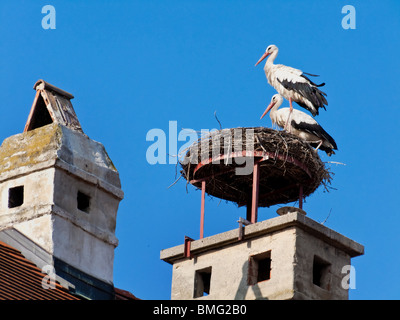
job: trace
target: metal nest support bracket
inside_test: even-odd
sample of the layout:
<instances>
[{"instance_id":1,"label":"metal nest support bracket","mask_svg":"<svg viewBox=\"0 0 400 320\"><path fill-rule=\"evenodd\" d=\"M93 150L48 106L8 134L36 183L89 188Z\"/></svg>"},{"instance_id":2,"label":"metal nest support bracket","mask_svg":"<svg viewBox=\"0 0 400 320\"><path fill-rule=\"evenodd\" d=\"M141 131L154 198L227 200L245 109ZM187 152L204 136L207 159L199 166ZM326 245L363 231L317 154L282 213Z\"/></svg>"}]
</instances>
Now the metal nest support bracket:
<instances>
[{"instance_id":1,"label":"metal nest support bracket","mask_svg":"<svg viewBox=\"0 0 400 320\"><path fill-rule=\"evenodd\" d=\"M239 225L239 233L238 240L240 241L244 239L244 226L246 226L252 224L251 222L247 220L240 217L238 221Z\"/></svg>"},{"instance_id":2,"label":"metal nest support bracket","mask_svg":"<svg viewBox=\"0 0 400 320\"><path fill-rule=\"evenodd\" d=\"M184 243L184 257L187 258L191 259L192 258L191 251L191 242L195 240L187 236L185 236Z\"/></svg>"}]
</instances>

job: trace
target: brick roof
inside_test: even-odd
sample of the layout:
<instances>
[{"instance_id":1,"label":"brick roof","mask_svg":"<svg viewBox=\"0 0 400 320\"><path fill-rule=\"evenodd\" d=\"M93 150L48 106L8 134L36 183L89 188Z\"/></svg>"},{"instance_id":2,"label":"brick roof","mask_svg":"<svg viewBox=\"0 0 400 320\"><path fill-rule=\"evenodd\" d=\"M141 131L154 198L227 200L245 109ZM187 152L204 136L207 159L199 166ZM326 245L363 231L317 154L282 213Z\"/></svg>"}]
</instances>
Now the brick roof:
<instances>
[{"instance_id":1,"label":"brick roof","mask_svg":"<svg viewBox=\"0 0 400 320\"><path fill-rule=\"evenodd\" d=\"M130 292L128 291L116 288L114 288L115 294L115 299L118 300L142 300L138 298Z\"/></svg>"},{"instance_id":2,"label":"brick roof","mask_svg":"<svg viewBox=\"0 0 400 320\"><path fill-rule=\"evenodd\" d=\"M30 261L25 258L19 251L3 242L0 241L0 300L80 300L79 298L69 293L67 289L63 288L60 284L56 283L54 289L44 289L42 286L42 281L44 277L49 275L44 273Z\"/></svg>"}]
</instances>

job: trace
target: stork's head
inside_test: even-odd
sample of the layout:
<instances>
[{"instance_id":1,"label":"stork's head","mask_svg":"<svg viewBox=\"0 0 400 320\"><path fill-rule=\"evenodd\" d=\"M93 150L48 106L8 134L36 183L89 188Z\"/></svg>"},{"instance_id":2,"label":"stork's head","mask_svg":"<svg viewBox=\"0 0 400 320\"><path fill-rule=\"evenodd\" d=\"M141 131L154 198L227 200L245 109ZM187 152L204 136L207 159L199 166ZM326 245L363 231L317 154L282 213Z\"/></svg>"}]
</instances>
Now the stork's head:
<instances>
[{"instance_id":1,"label":"stork's head","mask_svg":"<svg viewBox=\"0 0 400 320\"><path fill-rule=\"evenodd\" d=\"M275 94L272 98L270 103L262 115L260 119L262 119L275 105L277 108L282 104L283 100L283 97L279 94Z\"/></svg>"},{"instance_id":2,"label":"stork's head","mask_svg":"<svg viewBox=\"0 0 400 320\"><path fill-rule=\"evenodd\" d=\"M278 50L277 46L273 45L274 44L268 46L265 52L255 65L256 66L269 55L273 53L278 51Z\"/></svg>"}]
</instances>

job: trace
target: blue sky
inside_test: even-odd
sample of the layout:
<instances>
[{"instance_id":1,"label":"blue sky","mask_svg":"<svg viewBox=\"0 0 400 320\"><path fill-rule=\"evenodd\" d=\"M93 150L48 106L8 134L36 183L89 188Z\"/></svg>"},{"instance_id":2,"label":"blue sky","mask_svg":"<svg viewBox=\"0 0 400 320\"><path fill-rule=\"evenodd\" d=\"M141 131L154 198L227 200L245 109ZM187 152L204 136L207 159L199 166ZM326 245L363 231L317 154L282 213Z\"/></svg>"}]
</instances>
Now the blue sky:
<instances>
[{"instance_id":1,"label":"blue sky","mask_svg":"<svg viewBox=\"0 0 400 320\"><path fill-rule=\"evenodd\" d=\"M270 43L277 45L280 50L276 61L321 76L329 104L326 111L322 111L316 120L336 139L339 150L331 159L320 153L322 160L344 163L329 165L334 174L331 192L327 193L321 188L306 200L304 207L309 217L321 223L328 217L325 225L365 245L365 255L352 260L356 270L356 289L350 290L350 299L398 299L399 271L400 217L398 207L400 111L397 100L399 63L400 1L223 1L30 1L17 0L0 2L0 83L2 98L0 124L0 139L22 132L34 97L33 84L41 78L73 94L72 102L84 130L92 139L102 142L120 173L125 198L120 204L116 233L120 243L115 252L114 271L115 286L128 290L143 299L170 299L172 267L158 258L160 250L181 244L185 235L195 238L199 237L200 192L180 181L172 187L168 188L175 180L175 164L150 165L146 159L146 150L153 143L145 140L147 132L157 127L168 133L169 121L177 121L178 133L183 127L197 130L218 128L214 111L225 128L256 126L272 126L269 118L259 119L275 91L268 84L261 66L253 67ZM245 214L245 209L207 196L206 207L205 236L237 228L237 219ZM41 27L42 6L52 4L56 10L56 30L46 30ZM342 6L352 4L356 10L356 30L342 29ZM276 207L259 209L259 220L276 217Z\"/></svg>"}]
</instances>

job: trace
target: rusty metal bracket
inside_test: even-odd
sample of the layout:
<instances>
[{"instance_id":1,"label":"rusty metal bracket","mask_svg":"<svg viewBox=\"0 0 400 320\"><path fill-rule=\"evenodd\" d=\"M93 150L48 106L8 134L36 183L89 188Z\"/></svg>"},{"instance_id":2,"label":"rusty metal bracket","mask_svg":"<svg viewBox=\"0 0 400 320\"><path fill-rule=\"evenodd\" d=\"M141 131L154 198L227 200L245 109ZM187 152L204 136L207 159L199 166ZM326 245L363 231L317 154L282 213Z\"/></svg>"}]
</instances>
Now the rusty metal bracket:
<instances>
[{"instance_id":1,"label":"rusty metal bracket","mask_svg":"<svg viewBox=\"0 0 400 320\"><path fill-rule=\"evenodd\" d=\"M238 221L237 221L239 224L239 233L238 240L240 241L244 239L244 226L246 226L252 224L251 222L241 217L240 217Z\"/></svg>"},{"instance_id":2,"label":"rusty metal bracket","mask_svg":"<svg viewBox=\"0 0 400 320\"><path fill-rule=\"evenodd\" d=\"M302 209L303 209L303 187L301 184L299 187L299 208Z\"/></svg>"},{"instance_id":3,"label":"rusty metal bracket","mask_svg":"<svg viewBox=\"0 0 400 320\"><path fill-rule=\"evenodd\" d=\"M201 209L200 226L200 239L203 239L204 235L204 227L205 203L205 196L206 182L204 179L202 182L202 186L201 203Z\"/></svg>"},{"instance_id":4,"label":"rusty metal bracket","mask_svg":"<svg viewBox=\"0 0 400 320\"><path fill-rule=\"evenodd\" d=\"M195 240L189 237L185 236L184 243L184 257L187 258L191 259L192 258L191 251L191 242Z\"/></svg>"},{"instance_id":5,"label":"rusty metal bracket","mask_svg":"<svg viewBox=\"0 0 400 320\"><path fill-rule=\"evenodd\" d=\"M252 195L251 216L251 223L256 223L258 219L258 207L259 201L258 203L259 195L259 182L260 174L259 161L258 161L254 163L253 172L253 178Z\"/></svg>"}]
</instances>

